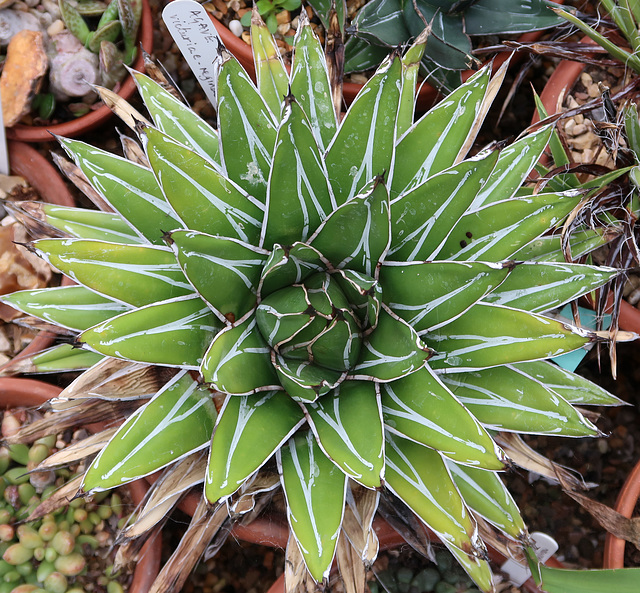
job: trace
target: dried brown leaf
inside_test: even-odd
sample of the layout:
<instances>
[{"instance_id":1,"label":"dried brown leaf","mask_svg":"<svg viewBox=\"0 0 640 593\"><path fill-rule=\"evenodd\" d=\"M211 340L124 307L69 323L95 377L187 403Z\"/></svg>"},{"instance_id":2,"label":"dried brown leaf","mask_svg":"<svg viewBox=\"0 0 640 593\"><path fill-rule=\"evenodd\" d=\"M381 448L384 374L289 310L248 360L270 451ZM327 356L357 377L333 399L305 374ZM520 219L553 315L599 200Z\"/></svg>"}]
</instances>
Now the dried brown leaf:
<instances>
[{"instance_id":1,"label":"dried brown leaf","mask_svg":"<svg viewBox=\"0 0 640 593\"><path fill-rule=\"evenodd\" d=\"M61 172L101 211L108 212L114 212L113 208L109 205L93 187L84 173L76 164L61 155L52 152L51 155L54 162Z\"/></svg>"},{"instance_id":2,"label":"dried brown leaf","mask_svg":"<svg viewBox=\"0 0 640 593\"><path fill-rule=\"evenodd\" d=\"M309 572L307 568L295 537L291 534L287 544L285 560L285 590L289 593L314 593L322 591L322 586L315 581Z\"/></svg>"},{"instance_id":3,"label":"dried brown leaf","mask_svg":"<svg viewBox=\"0 0 640 593\"><path fill-rule=\"evenodd\" d=\"M101 451L118 429L114 427L91 435L56 452L51 455L40 464L37 468L39 470L49 469L77 462Z\"/></svg>"},{"instance_id":4,"label":"dried brown leaf","mask_svg":"<svg viewBox=\"0 0 640 593\"><path fill-rule=\"evenodd\" d=\"M59 508L67 505L75 498L81 487L83 476L80 475L66 483L57 490L48 498L40 503L28 517L26 521L33 521L45 515L54 511Z\"/></svg>"}]
</instances>

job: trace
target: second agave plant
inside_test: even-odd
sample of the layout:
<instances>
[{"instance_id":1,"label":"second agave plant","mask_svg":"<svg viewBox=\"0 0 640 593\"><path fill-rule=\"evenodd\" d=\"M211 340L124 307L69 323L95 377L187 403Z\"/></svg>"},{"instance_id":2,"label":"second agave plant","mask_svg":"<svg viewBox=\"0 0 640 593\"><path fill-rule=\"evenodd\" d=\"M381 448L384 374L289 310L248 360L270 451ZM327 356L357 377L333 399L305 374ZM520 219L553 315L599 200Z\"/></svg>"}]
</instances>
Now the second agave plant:
<instances>
[{"instance_id":1,"label":"second agave plant","mask_svg":"<svg viewBox=\"0 0 640 593\"><path fill-rule=\"evenodd\" d=\"M417 43L402 57L394 53L369 81L340 122L335 112L324 53L308 25L300 27L290 76L265 26L254 23L252 30L258 80L255 86L234 58L223 52L217 79L217 130L145 75L134 75L152 120L125 106L117 109L138 134L142 147L130 161L74 140L59 141L113 213L44 206L34 215L55 236L34 241L33 249L79 285L15 293L3 301L76 333L77 343L96 360L55 402L50 424L104 415L128 416L121 428L93 438L77 456L94 455L81 484L82 492L100 491L163 470L147 506L124 535L138 535L155 524L187 488L203 483L203 495L185 543L160 576L155 591L179 587L182 578L168 573L194 550L201 551L231 513L233 520L256 513L265 497L282 488L291 535L287 551L287 585L290 592L327 579L335 557L341 570L359 574L345 558L374 560L378 544L371 526L381 499L413 525L428 525L485 592L494 587L482 537L492 526L516 541L527 542L527 530L499 475L519 447L518 432L583 437L600 433L573 405L617 404L613 395L545 360L604 338L544 314L612 279L615 270L565 263L559 234L552 232L582 200L580 191L536 193L524 182L549 140L551 129L542 129L504 148L468 155L503 75L484 68L414 124L415 77L425 44ZM575 256L603 243L601 235L587 229L570 244ZM364 588L364 573L349 585L353 592ZM36 438L36 429L15 439Z\"/></svg>"}]
</instances>

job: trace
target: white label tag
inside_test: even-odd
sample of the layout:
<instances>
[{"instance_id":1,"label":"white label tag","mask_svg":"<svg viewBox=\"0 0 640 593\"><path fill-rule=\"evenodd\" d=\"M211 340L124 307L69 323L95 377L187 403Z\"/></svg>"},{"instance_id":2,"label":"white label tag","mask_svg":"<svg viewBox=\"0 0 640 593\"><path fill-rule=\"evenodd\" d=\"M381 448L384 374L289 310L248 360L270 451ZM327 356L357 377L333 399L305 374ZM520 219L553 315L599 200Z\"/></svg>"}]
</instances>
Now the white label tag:
<instances>
[{"instance_id":1,"label":"white label tag","mask_svg":"<svg viewBox=\"0 0 640 593\"><path fill-rule=\"evenodd\" d=\"M219 49L224 46L218 34L205 9L197 2L193 0L173 0L167 4L162 13L162 17L170 33L211 103L216 106L216 88L217 72L221 61Z\"/></svg>"},{"instance_id":2,"label":"white label tag","mask_svg":"<svg viewBox=\"0 0 640 593\"><path fill-rule=\"evenodd\" d=\"M539 561L543 563L551 557L558 550L558 544L552 537L547 534L540 532L534 532L530 534L533 542L536 555ZM519 587L532 576L528 566L521 564L513 559L507 559L500 568L508 577L511 583Z\"/></svg>"}]
</instances>

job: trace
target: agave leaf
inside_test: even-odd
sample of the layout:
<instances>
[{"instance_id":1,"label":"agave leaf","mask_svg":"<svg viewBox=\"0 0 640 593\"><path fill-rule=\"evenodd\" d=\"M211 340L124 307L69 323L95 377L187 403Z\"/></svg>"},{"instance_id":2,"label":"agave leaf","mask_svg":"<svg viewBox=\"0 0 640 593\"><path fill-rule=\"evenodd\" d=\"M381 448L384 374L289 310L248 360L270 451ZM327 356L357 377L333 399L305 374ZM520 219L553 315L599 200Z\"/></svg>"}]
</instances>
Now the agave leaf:
<instances>
[{"instance_id":1,"label":"agave leaf","mask_svg":"<svg viewBox=\"0 0 640 593\"><path fill-rule=\"evenodd\" d=\"M386 431L386 463L385 480L388 488L415 512L442 540L461 548L472 549L475 526L467 509L450 475L442 458L438 452Z\"/></svg>"},{"instance_id":2,"label":"agave leaf","mask_svg":"<svg viewBox=\"0 0 640 593\"><path fill-rule=\"evenodd\" d=\"M79 475L66 482L38 505L25 520L30 521L34 521L57 509L68 505L70 500L72 500L77 494L82 481L82 476Z\"/></svg>"},{"instance_id":3,"label":"agave leaf","mask_svg":"<svg viewBox=\"0 0 640 593\"><path fill-rule=\"evenodd\" d=\"M198 297L194 296L155 303L115 317L80 334L80 341L91 349L103 354L114 357L169 366L174 366L196 370L201 363L205 350L220 327L220 323L213 314Z\"/></svg>"},{"instance_id":4,"label":"agave leaf","mask_svg":"<svg viewBox=\"0 0 640 593\"><path fill-rule=\"evenodd\" d=\"M517 506L512 497L497 473L473 467L459 465L459 464L447 461L447 466L466 504L484 518L514 539L519 540L525 536L526 528Z\"/></svg>"},{"instance_id":5,"label":"agave leaf","mask_svg":"<svg viewBox=\"0 0 640 593\"><path fill-rule=\"evenodd\" d=\"M263 215L262 206L229 180L204 158L155 129L145 128L143 137L145 150L150 164L167 199L176 213L189 229L211 234L235 238L248 243L257 244Z\"/></svg>"},{"instance_id":6,"label":"agave leaf","mask_svg":"<svg viewBox=\"0 0 640 593\"><path fill-rule=\"evenodd\" d=\"M330 459L348 476L369 488L380 488L384 470L384 442L379 389L373 382L344 381L334 391L312 403L305 404L309 422L325 455Z\"/></svg>"},{"instance_id":7,"label":"agave leaf","mask_svg":"<svg viewBox=\"0 0 640 593\"><path fill-rule=\"evenodd\" d=\"M16 374L47 373L69 372L87 369L104 358L99 354L79 349L69 344L60 344L26 358L14 359L7 365L3 366L0 376Z\"/></svg>"},{"instance_id":8,"label":"agave leaf","mask_svg":"<svg viewBox=\"0 0 640 593\"><path fill-rule=\"evenodd\" d=\"M258 14L257 9L254 8L250 27L251 39L258 91L263 98L275 117L279 118L281 113L283 100L288 95L288 76L278 48L273 37Z\"/></svg>"},{"instance_id":9,"label":"agave leaf","mask_svg":"<svg viewBox=\"0 0 640 593\"><path fill-rule=\"evenodd\" d=\"M68 286L22 291L17 292L1 297L3 302L25 313L66 328L81 331L107 320L130 309L127 305L101 296L83 286Z\"/></svg>"},{"instance_id":10,"label":"agave leaf","mask_svg":"<svg viewBox=\"0 0 640 593\"><path fill-rule=\"evenodd\" d=\"M257 329L255 317L249 317L243 322L225 328L218 333L212 341L204 356L201 367L204 380L211 384L217 390L235 395L248 394L258 391L278 389L279 385L276 374L271 361L269 348Z\"/></svg>"},{"instance_id":11,"label":"agave leaf","mask_svg":"<svg viewBox=\"0 0 640 593\"><path fill-rule=\"evenodd\" d=\"M503 283L513 269L512 265L475 262L411 262L387 262L381 267L380 282L384 289L385 304L396 314L403 319L419 332L436 328L455 318L481 299L490 297L492 292Z\"/></svg>"},{"instance_id":12,"label":"agave leaf","mask_svg":"<svg viewBox=\"0 0 640 593\"><path fill-rule=\"evenodd\" d=\"M599 435L597 429L563 398L543 384L519 372L516 367L500 366L478 371L448 375L443 375L443 381L465 407L481 422L490 429L533 434L554 434L571 437L582 437Z\"/></svg>"},{"instance_id":13,"label":"agave leaf","mask_svg":"<svg viewBox=\"0 0 640 593\"><path fill-rule=\"evenodd\" d=\"M325 163L338 205L342 205L361 191L369 181L377 176L383 176L392 169L394 148L396 140L396 115L399 103L402 69L401 60L396 57L382 64L374 76L370 79L349 108L325 156Z\"/></svg>"},{"instance_id":14,"label":"agave leaf","mask_svg":"<svg viewBox=\"0 0 640 593\"><path fill-rule=\"evenodd\" d=\"M279 382L292 399L302 402L313 402L333 389L345 378L346 374L318 366L308 362L287 359L277 354L273 366L277 373Z\"/></svg>"},{"instance_id":15,"label":"agave leaf","mask_svg":"<svg viewBox=\"0 0 640 593\"><path fill-rule=\"evenodd\" d=\"M512 199L490 205L464 215L455 226L437 254L438 259L497 261L508 259L522 247L562 221L580 201L580 197L577 193L565 194L550 193Z\"/></svg>"},{"instance_id":16,"label":"agave leaf","mask_svg":"<svg viewBox=\"0 0 640 593\"><path fill-rule=\"evenodd\" d=\"M331 91L323 48L311 28L300 23L296 35L295 48L291 73L290 86L291 92L306 115L317 143L321 151L327 148L336 131L337 126L335 112L333 108ZM304 19L302 13L299 18Z\"/></svg>"},{"instance_id":17,"label":"agave leaf","mask_svg":"<svg viewBox=\"0 0 640 593\"><path fill-rule=\"evenodd\" d=\"M115 213L97 211L84 208L77 208L61 206L53 204L42 204L42 210L46 223L73 237L120 243L141 243L145 242L124 220L119 214Z\"/></svg>"},{"instance_id":18,"label":"agave leaf","mask_svg":"<svg viewBox=\"0 0 640 593\"><path fill-rule=\"evenodd\" d=\"M362 323L364 327L370 327L374 328L377 326L381 305L382 290L380 284L375 280L363 274L360 274L351 270L341 270L334 276L349 302L352 308Z\"/></svg>"},{"instance_id":19,"label":"agave leaf","mask_svg":"<svg viewBox=\"0 0 640 593\"><path fill-rule=\"evenodd\" d=\"M499 155L495 152L464 161L432 176L423 183L415 187L392 202L392 241L389 253L394 259L407 261L432 259L433 255L445 240L454 225L467 210L493 168Z\"/></svg>"},{"instance_id":20,"label":"agave leaf","mask_svg":"<svg viewBox=\"0 0 640 593\"><path fill-rule=\"evenodd\" d=\"M398 143L390 192L393 198L421 184L434 173L442 171L452 166L456 161L461 150L467 143L469 134L473 132L484 97L488 89L490 74L488 68L483 68L429 111L412 126Z\"/></svg>"},{"instance_id":21,"label":"agave leaf","mask_svg":"<svg viewBox=\"0 0 640 593\"><path fill-rule=\"evenodd\" d=\"M130 417L92 463L85 474L82 485L85 492L109 489L147 475L208 445L217 414L210 392L196 383L186 371L181 371L156 394L154 398Z\"/></svg>"},{"instance_id":22,"label":"agave leaf","mask_svg":"<svg viewBox=\"0 0 640 593\"><path fill-rule=\"evenodd\" d=\"M232 494L257 470L271 457L305 420L301 408L282 391L272 391L267 393L243 396L228 396L221 410L212 441L205 482L205 496L211 503Z\"/></svg>"},{"instance_id":23,"label":"agave leaf","mask_svg":"<svg viewBox=\"0 0 640 593\"><path fill-rule=\"evenodd\" d=\"M425 53L428 31L426 30L416 38L411 47L407 50L402 59L403 74L402 79L402 87L397 120L397 136L399 138L412 126L415 107L416 89L418 82L418 73L421 59Z\"/></svg>"},{"instance_id":24,"label":"agave leaf","mask_svg":"<svg viewBox=\"0 0 640 593\"><path fill-rule=\"evenodd\" d=\"M382 410L385 424L389 430L404 437L437 450L443 455L459 463L477 466L488 469L503 469L504 456L496 446L491 437L468 410L453 396L451 392L433 373L427 366L415 373L392 383L382 385Z\"/></svg>"},{"instance_id":25,"label":"agave leaf","mask_svg":"<svg viewBox=\"0 0 640 593\"><path fill-rule=\"evenodd\" d=\"M374 277L377 273L377 263L383 259L389 247L390 239L390 221L389 198L387 190L382 178L377 177L372 187L368 187L360 194L336 209L324 221L311 238L311 246L317 249L337 268L347 268Z\"/></svg>"},{"instance_id":26,"label":"agave leaf","mask_svg":"<svg viewBox=\"0 0 640 593\"><path fill-rule=\"evenodd\" d=\"M551 362L544 361L518 363L512 366L521 374L540 382L572 404L608 406L622 404L621 400L596 384Z\"/></svg>"},{"instance_id":27,"label":"agave leaf","mask_svg":"<svg viewBox=\"0 0 640 593\"><path fill-rule=\"evenodd\" d=\"M239 320L255 306L257 297L255 292L268 252L264 251L234 239L190 231L176 231L170 234L169 241L182 270L202 299L209 304L223 322Z\"/></svg>"},{"instance_id":28,"label":"agave leaf","mask_svg":"<svg viewBox=\"0 0 640 593\"><path fill-rule=\"evenodd\" d=\"M354 36L350 36L344 44L345 50L345 58L344 69L345 73L358 72L375 69L389 55L390 51L388 47L373 45Z\"/></svg>"},{"instance_id":29,"label":"agave leaf","mask_svg":"<svg viewBox=\"0 0 640 593\"><path fill-rule=\"evenodd\" d=\"M562 245L562 237L558 234L538 237L514 253L512 257L515 261L538 262L553 262L566 263L565 250ZM608 243L609 237L600 229L585 229L570 233L568 249L573 259L577 259Z\"/></svg>"},{"instance_id":30,"label":"agave leaf","mask_svg":"<svg viewBox=\"0 0 640 593\"><path fill-rule=\"evenodd\" d=\"M412 37L406 25L400 0L370 0L359 10L351 26L353 30L351 34L372 44L381 45L392 48L402 44Z\"/></svg>"},{"instance_id":31,"label":"agave leaf","mask_svg":"<svg viewBox=\"0 0 640 593\"><path fill-rule=\"evenodd\" d=\"M493 593L495 589L493 581L493 575L491 567L488 561L484 559L486 553L481 549L482 556L480 558L477 551L468 552L445 542L447 548L461 565L463 568L481 590L486 593Z\"/></svg>"},{"instance_id":32,"label":"agave leaf","mask_svg":"<svg viewBox=\"0 0 640 593\"><path fill-rule=\"evenodd\" d=\"M621 271L603 266L591 266L579 264L557 263L523 263L515 267L512 272L502 284L484 298L485 302L509 306L533 312L542 312L557 308L586 294L616 277Z\"/></svg>"},{"instance_id":33,"label":"agave leaf","mask_svg":"<svg viewBox=\"0 0 640 593\"><path fill-rule=\"evenodd\" d=\"M194 111L176 98L159 84L147 76L133 70L132 75L136 83L137 88L153 120L155 126L162 132L193 150L213 164L220 166L219 141L217 131L213 128Z\"/></svg>"},{"instance_id":34,"label":"agave leaf","mask_svg":"<svg viewBox=\"0 0 640 593\"><path fill-rule=\"evenodd\" d=\"M277 457L283 488L287 502L287 511L290 527L299 545L309 572L317 582L328 576L334 555L342 520L347 480L343 472L326 457L317 444L312 432L309 430L289 440L288 444L278 450Z\"/></svg>"},{"instance_id":35,"label":"agave leaf","mask_svg":"<svg viewBox=\"0 0 640 593\"><path fill-rule=\"evenodd\" d=\"M218 117L222 159L229 178L263 204L266 198L267 184L276 137L276 130L271 112L246 73L235 58L230 57L222 64L218 84Z\"/></svg>"},{"instance_id":36,"label":"agave leaf","mask_svg":"<svg viewBox=\"0 0 640 593\"><path fill-rule=\"evenodd\" d=\"M549 10L549 4L541 0L534 0L525 3L508 0L478 0L467 7L464 12L465 24L465 31L470 35L486 35L514 33L521 33L558 26L562 23L562 19Z\"/></svg>"},{"instance_id":37,"label":"agave leaf","mask_svg":"<svg viewBox=\"0 0 640 593\"><path fill-rule=\"evenodd\" d=\"M284 115L278 133L268 186L265 222L263 226L260 241L261 246L270 246L276 244L291 245L298 241L306 241L335 207L334 200L327 179L327 172L323 165L321 156L309 123L300 106L293 98L288 98L285 104Z\"/></svg>"},{"instance_id":38,"label":"agave leaf","mask_svg":"<svg viewBox=\"0 0 640 593\"><path fill-rule=\"evenodd\" d=\"M57 138L61 145L82 171L98 194L124 218L140 236L155 244L162 244L162 230L180 227L181 223L176 217L161 191L152 172L141 166L76 140Z\"/></svg>"},{"instance_id":39,"label":"agave leaf","mask_svg":"<svg viewBox=\"0 0 640 593\"><path fill-rule=\"evenodd\" d=\"M480 303L470 308L467 312L442 328L437 329L422 337L427 344L432 344L437 347L436 353L429 361L430 367L447 372L460 372L468 370L479 369L517 362L536 360L554 356L580 348L594 339L593 335L586 331L548 318L511 308Z\"/></svg>"},{"instance_id":40,"label":"agave leaf","mask_svg":"<svg viewBox=\"0 0 640 593\"><path fill-rule=\"evenodd\" d=\"M35 243L37 252L53 266L77 282L110 298L135 306L139 306L189 294L193 292L169 249L152 246L128 245L80 239L42 239Z\"/></svg>"}]
</instances>

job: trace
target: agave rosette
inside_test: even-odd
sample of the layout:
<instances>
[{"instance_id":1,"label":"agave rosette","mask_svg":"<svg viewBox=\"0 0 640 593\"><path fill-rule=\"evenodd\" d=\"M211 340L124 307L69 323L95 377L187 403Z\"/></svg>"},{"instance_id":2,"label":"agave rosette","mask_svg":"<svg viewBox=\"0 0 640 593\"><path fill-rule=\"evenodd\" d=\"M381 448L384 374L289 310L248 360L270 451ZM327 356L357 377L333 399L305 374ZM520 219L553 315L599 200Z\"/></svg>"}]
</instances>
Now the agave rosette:
<instances>
[{"instance_id":1,"label":"agave rosette","mask_svg":"<svg viewBox=\"0 0 640 593\"><path fill-rule=\"evenodd\" d=\"M579 191L535 194L523 184L548 141L551 129L542 129L502 149L467 155L503 75L483 69L413 124L414 77L425 45L417 42L402 58L394 53L375 73L339 123L322 49L309 26L300 26L291 74L286 73L267 29L254 23L252 30L258 78L255 86L234 58L225 54L217 78L218 126L216 131L151 79L137 72L134 77L154 123L128 112L127 119L138 131L147 162L141 165L70 139L59 141L114 213L44 207L44 221L66 236L37 240L34 249L78 286L15 293L3 300L25 312L78 332L78 342L99 361L66 390L54 409L98 401L94 397L126 400L151 394L112 389L107 395L87 379L123 360L128 373L160 366L170 370L166 384L131 415L89 466L81 485L85 492L107 489L160 470L187 464L181 490L202 482L207 502L232 501L268 463L277 468L292 534L288 555L300 554L313 580L327 578L337 547L346 546L366 561L375 557L375 538L369 530L380 495L397 497L437 534L483 590L491 590L491 573L474 517L479 515L512 538L526 538L526 527L499 476L507 458L492 436L497 431L586 436L598 431L572 404L612 404L617 400L591 383L544 360L583 347L598 336L543 314L601 285L617 273L611 269L564 263L559 235L551 233L582 199ZM573 238L573 254L584 253L602 243L602 236L587 230ZM206 469L194 470L193 453L208 450ZM353 538L354 513L366 538ZM177 498L179 487L161 501L168 508ZM371 503L369 512L362 511L363 496Z\"/></svg>"}]
</instances>

